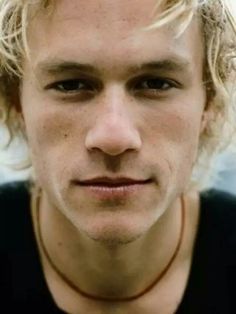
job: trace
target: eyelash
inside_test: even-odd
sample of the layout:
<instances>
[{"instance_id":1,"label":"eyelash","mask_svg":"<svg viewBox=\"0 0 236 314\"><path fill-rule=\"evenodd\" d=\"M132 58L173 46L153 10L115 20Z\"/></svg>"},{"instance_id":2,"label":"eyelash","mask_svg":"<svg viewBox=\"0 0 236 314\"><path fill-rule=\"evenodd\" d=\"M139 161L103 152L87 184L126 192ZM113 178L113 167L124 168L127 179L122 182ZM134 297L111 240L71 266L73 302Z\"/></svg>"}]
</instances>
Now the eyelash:
<instances>
[{"instance_id":1,"label":"eyelash","mask_svg":"<svg viewBox=\"0 0 236 314\"><path fill-rule=\"evenodd\" d=\"M83 91L94 91L98 88L95 88L94 83L93 81L92 84L89 80L81 79L70 79L68 80L67 80L56 82L47 86L46 85L46 89L51 89L64 93L75 93L75 91L77 92L78 90ZM71 84L74 88L70 90L66 90L65 86ZM78 89L75 85L79 86L80 83L82 86L82 88ZM64 84L64 88L63 86Z\"/></svg>"},{"instance_id":2,"label":"eyelash","mask_svg":"<svg viewBox=\"0 0 236 314\"><path fill-rule=\"evenodd\" d=\"M143 77L141 78L135 79L132 83L131 81L132 91L133 89L135 93L141 93L145 91L145 89L148 93L159 94L166 93L173 88L176 88L180 86L180 84L173 80L165 78L159 77Z\"/></svg>"},{"instance_id":3,"label":"eyelash","mask_svg":"<svg viewBox=\"0 0 236 314\"><path fill-rule=\"evenodd\" d=\"M141 95L146 93L151 94L154 96L164 94L168 92L171 89L180 87L180 84L173 80L159 77L140 77L132 80L128 83L128 88L135 94ZM48 90L53 90L62 94L70 96L81 94L85 94L92 95L102 89L97 82L87 79L70 79L53 83L44 88Z\"/></svg>"}]
</instances>

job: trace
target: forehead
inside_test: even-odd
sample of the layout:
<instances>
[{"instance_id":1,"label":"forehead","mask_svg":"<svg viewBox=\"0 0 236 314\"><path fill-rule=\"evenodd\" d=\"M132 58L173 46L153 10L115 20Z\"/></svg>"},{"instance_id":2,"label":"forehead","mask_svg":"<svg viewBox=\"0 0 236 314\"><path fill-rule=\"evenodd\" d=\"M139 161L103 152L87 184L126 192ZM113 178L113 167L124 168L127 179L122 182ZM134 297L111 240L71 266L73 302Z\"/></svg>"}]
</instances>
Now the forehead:
<instances>
[{"instance_id":1,"label":"forehead","mask_svg":"<svg viewBox=\"0 0 236 314\"><path fill-rule=\"evenodd\" d=\"M56 0L52 12L48 12L47 9L43 9L36 14L29 24L28 33L29 46L34 66L45 59L61 58L74 61L78 60L83 63L88 63L93 62L101 65L110 61L120 66L122 61L122 66L132 61L135 64L145 62L147 58L152 59L163 59L171 55L184 57L188 63L193 63L200 60L202 56L199 49L202 45L202 38L198 21L194 19L185 33L177 38L171 27L165 27L154 30L144 31L145 27L150 25L154 20L154 10L157 0L118 0L114 1L108 0Z\"/></svg>"},{"instance_id":2,"label":"forehead","mask_svg":"<svg viewBox=\"0 0 236 314\"><path fill-rule=\"evenodd\" d=\"M92 23L98 27L106 25L108 26L114 23L118 23L117 27L118 26L132 25L138 25L142 26L146 23L149 23L154 11L156 4L156 0L128 0L118 0L114 1L108 0L70 0L70 3L66 0L56 0L54 7L57 18L70 19L80 20L82 24L84 24L87 26Z\"/></svg>"},{"instance_id":3,"label":"forehead","mask_svg":"<svg viewBox=\"0 0 236 314\"><path fill-rule=\"evenodd\" d=\"M118 0L114 1L110 0L69 0L71 1L63 0L53 1L52 9L53 15L44 16L46 11L42 11L37 17L44 18L44 22L49 21L54 23L67 22L73 23L74 22L80 22L81 30L88 30L92 27L96 26L98 30L105 27L109 28L115 24L117 29L119 28L129 30L133 27L143 26L149 24L152 19L157 0Z\"/></svg>"}]
</instances>

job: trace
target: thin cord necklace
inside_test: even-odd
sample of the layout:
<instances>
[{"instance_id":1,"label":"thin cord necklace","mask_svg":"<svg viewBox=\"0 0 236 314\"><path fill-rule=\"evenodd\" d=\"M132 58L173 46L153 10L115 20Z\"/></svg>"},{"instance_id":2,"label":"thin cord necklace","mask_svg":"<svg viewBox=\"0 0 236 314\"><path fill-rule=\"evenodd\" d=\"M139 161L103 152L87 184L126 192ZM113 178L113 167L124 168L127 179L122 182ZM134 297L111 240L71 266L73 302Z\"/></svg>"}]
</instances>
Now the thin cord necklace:
<instances>
[{"instance_id":1,"label":"thin cord necklace","mask_svg":"<svg viewBox=\"0 0 236 314\"><path fill-rule=\"evenodd\" d=\"M132 296L120 298L116 297L104 297L91 294L85 292L78 287L68 278L66 276L55 264L52 260L44 244L41 231L39 215L41 195L41 190L36 187L32 194L32 202L31 206L32 210L35 215L35 219L36 231L38 235L39 244L47 260L52 268L65 283L78 294L79 294L87 298L92 299L97 301L114 302L126 302L135 300L139 298L151 290L164 276L167 273L174 261L179 252L183 239L185 224L185 200L182 194L180 198L181 202L181 225L179 237L178 242L174 251L169 261L165 267L155 280L146 288L142 291Z\"/></svg>"}]
</instances>

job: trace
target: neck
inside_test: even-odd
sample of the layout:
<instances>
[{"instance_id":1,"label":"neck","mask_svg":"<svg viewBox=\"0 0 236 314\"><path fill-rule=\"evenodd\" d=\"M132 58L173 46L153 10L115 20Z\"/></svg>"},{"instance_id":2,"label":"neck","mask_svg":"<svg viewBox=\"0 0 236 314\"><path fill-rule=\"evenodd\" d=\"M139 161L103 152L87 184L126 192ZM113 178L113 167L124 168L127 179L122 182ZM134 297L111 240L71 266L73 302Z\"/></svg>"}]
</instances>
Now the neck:
<instances>
[{"instance_id":1,"label":"neck","mask_svg":"<svg viewBox=\"0 0 236 314\"><path fill-rule=\"evenodd\" d=\"M90 239L81 234L59 211L48 202L47 198L43 195L42 200L40 204L39 219L42 241L53 263L81 290L91 295L96 295L114 298L127 298L128 296L137 295L151 285L162 273L170 261L178 245L181 229L181 204L179 200L174 203L159 219L157 223L144 235L132 242L125 245L105 245ZM174 256L175 261L170 266L169 272L178 260L179 256Z\"/></svg>"}]
</instances>

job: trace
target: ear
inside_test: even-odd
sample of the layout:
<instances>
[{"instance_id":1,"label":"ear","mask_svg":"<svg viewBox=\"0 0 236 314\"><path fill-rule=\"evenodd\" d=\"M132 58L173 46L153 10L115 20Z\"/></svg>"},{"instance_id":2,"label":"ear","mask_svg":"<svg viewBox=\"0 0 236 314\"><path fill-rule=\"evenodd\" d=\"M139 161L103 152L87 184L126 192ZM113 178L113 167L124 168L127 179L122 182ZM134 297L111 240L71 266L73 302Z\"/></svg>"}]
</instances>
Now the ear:
<instances>
[{"instance_id":1,"label":"ear","mask_svg":"<svg viewBox=\"0 0 236 314\"><path fill-rule=\"evenodd\" d=\"M20 129L24 135L26 134L25 129L25 123L22 108L21 104L20 91L20 83L16 82L12 82L10 89L10 102L12 106L16 113L18 121L19 125L18 123Z\"/></svg>"},{"instance_id":2,"label":"ear","mask_svg":"<svg viewBox=\"0 0 236 314\"><path fill-rule=\"evenodd\" d=\"M212 103L208 103L205 107L205 108L202 115L201 123L200 134L203 134L204 132L207 128L211 120L212 121L214 118L214 114L212 108Z\"/></svg>"},{"instance_id":3,"label":"ear","mask_svg":"<svg viewBox=\"0 0 236 314\"><path fill-rule=\"evenodd\" d=\"M17 82L13 82L11 83L10 92L10 100L12 105L18 114L22 114L21 102L20 99L20 84Z\"/></svg>"}]
</instances>

